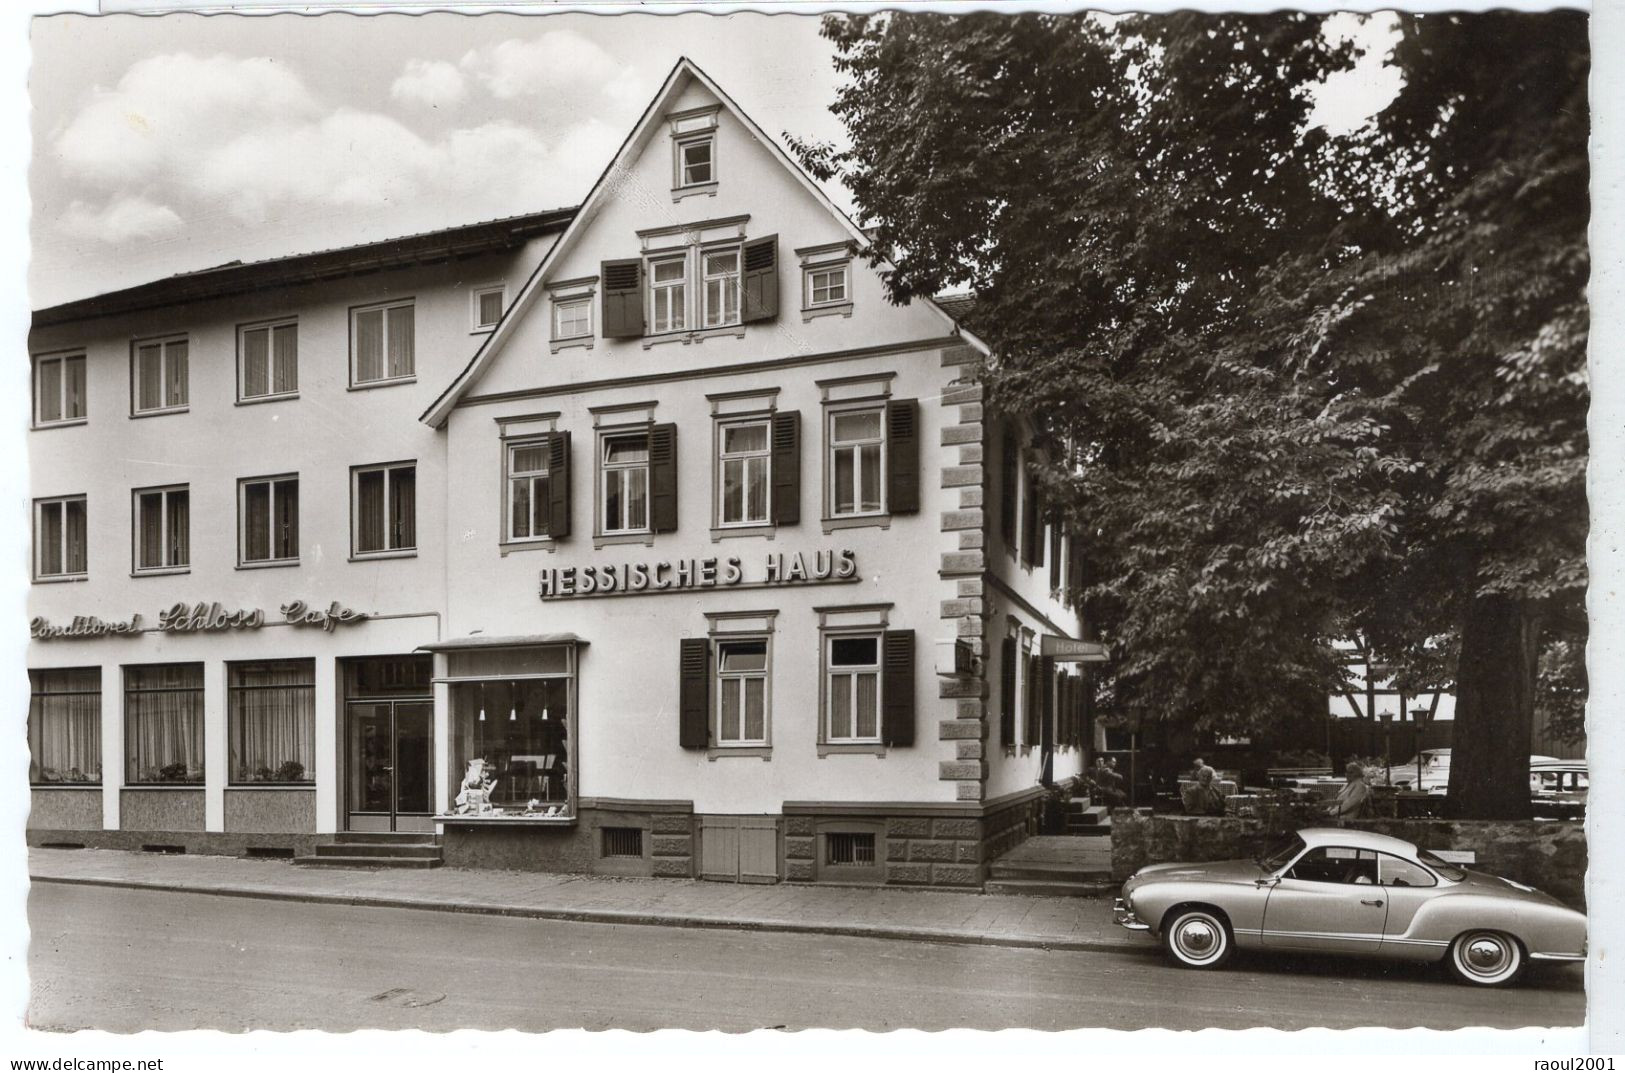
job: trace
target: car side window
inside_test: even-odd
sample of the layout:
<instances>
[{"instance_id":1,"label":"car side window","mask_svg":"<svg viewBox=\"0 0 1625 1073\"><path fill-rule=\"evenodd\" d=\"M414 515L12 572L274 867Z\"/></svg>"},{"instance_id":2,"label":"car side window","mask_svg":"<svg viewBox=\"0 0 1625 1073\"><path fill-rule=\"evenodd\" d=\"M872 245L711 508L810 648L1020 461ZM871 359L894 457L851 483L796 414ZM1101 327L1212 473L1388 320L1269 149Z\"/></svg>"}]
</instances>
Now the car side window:
<instances>
[{"instance_id":1,"label":"car side window","mask_svg":"<svg viewBox=\"0 0 1625 1073\"><path fill-rule=\"evenodd\" d=\"M1354 884L1376 884L1378 876L1377 854L1373 851L1344 847L1326 846L1316 848L1303 855L1287 874L1287 878L1315 882Z\"/></svg>"},{"instance_id":2,"label":"car side window","mask_svg":"<svg viewBox=\"0 0 1625 1073\"><path fill-rule=\"evenodd\" d=\"M1436 885L1436 879L1427 870L1416 864L1388 854L1381 854L1379 861L1379 881L1381 885L1391 887L1431 887Z\"/></svg>"}]
</instances>

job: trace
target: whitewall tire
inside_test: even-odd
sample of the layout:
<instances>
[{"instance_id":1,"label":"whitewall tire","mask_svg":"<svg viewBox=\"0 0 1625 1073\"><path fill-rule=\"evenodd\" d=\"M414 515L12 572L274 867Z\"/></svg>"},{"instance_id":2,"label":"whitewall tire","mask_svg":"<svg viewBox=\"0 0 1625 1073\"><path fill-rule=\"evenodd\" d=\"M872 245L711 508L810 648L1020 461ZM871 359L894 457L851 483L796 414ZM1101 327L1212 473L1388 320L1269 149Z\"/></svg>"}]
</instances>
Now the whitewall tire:
<instances>
[{"instance_id":1,"label":"whitewall tire","mask_svg":"<svg viewBox=\"0 0 1625 1073\"><path fill-rule=\"evenodd\" d=\"M1170 914L1162 935L1165 948L1174 961L1182 967L1198 969L1218 969L1228 962L1234 950L1234 941L1227 922L1219 913L1201 907L1193 907L1174 911Z\"/></svg>"},{"instance_id":2,"label":"whitewall tire","mask_svg":"<svg viewBox=\"0 0 1625 1073\"><path fill-rule=\"evenodd\" d=\"M1516 981L1523 972L1527 963L1522 947L1516 939L1504 933L1492 931L1472 931L1459 936L1451 946L1446 960L1451 972L1460 982L1478 986L1506 986Z\"/></svg>"}]
</instances>

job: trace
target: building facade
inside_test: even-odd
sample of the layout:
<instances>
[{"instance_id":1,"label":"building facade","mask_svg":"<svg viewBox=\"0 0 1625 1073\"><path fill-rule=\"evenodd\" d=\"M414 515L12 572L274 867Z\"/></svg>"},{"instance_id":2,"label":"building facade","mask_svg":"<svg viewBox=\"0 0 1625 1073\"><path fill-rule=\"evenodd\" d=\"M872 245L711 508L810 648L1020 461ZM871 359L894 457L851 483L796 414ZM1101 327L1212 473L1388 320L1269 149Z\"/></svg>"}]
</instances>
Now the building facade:
<instances>
[{"instance_id":1,"label":"building facade","mask_svg":"<svg viewBox=\"0 0 1625 1073\"><path fill-rule=\"evenodd\" d=\"M36 392L30 735L35 783L31 841L242 852L299 849L346 831L437 832L447 864L736 880L980 885L989 859L1030 833L1044 786L1082 771L1086 694L1076 668L1054 660L1058 641L1081 638L1070 542L1042 521L1020 423L995 424L973 377L987 351L935 303L889 304L860 232L701 70L681 61L580 209L401 241L398 267L374 270L376 247L330 255L329 278L297 257L263 269L249 290L198 297L156 285L40 314L33 337Z\"/></svg>"}]
</instances>

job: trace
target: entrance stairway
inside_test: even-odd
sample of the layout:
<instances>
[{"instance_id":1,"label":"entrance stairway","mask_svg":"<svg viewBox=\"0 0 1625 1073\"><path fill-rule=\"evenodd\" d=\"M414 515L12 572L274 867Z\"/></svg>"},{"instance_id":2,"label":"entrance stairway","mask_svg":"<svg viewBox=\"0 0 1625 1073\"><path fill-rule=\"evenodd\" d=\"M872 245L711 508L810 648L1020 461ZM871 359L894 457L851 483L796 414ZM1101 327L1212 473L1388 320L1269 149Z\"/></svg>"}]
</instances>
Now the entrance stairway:
<instances>
[{"instance_id":1,"label":"entrance stairway","mask_svg":"<svg viewBox=\"0 0 1625 1073\"><path fill-rule=\"evenodd\" d=\"M1066 816L1066 834L1084 836L1111 836L1111 820L1108 807L1101 805L1093 805L1088 797L1071 799Z\"/></svg>"},{"instance_id":2,"label":"entrance stairway","mask_svg":"<svg viewBox=\"0 0 1625 1073\"><path fill-rule=\"evenodd\" d=\"M443 865L442 849L432 833L341 832L334 843L316 845L314 856L295 857L293 864L318 867L385 868L437 868Z\"/></svg>"},{"instance_id":3,"label":"entrance stairway","mask_svg":"<svg viewBox=\"0 0 1625 1073\"><path fill-rule=\"evenodd\" d=\"M1076 897L1098 897L1115 893L1119 886L1111 877L1110 840L1081 835L1033 836L992 863L984 891L989 894Z\"/></svg>"}]
</instances>

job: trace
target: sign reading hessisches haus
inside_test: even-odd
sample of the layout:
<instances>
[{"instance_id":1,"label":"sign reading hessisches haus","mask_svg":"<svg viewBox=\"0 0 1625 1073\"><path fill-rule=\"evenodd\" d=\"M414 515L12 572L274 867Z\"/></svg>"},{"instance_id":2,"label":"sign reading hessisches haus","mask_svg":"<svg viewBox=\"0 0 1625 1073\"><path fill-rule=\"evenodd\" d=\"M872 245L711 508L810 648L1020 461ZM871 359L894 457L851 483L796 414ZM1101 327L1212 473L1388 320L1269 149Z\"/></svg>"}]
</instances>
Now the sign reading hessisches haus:
<instances>
[{"instance_id":1,"label":"sign reading hessisches haus","mask_svg":"<svg viewBox=\"0 0 1625 1073\"><path fill-rule=\"evenodd\" d=\"M542 569L539 576L538 595L544 599L631 595L715 588L755 588L859 581L855 553L848 549L824 549L809 554L769 552L754 570L748 570L740 556L679 559L674 561L616 563Z\"/></svg>"}]
</instances>

